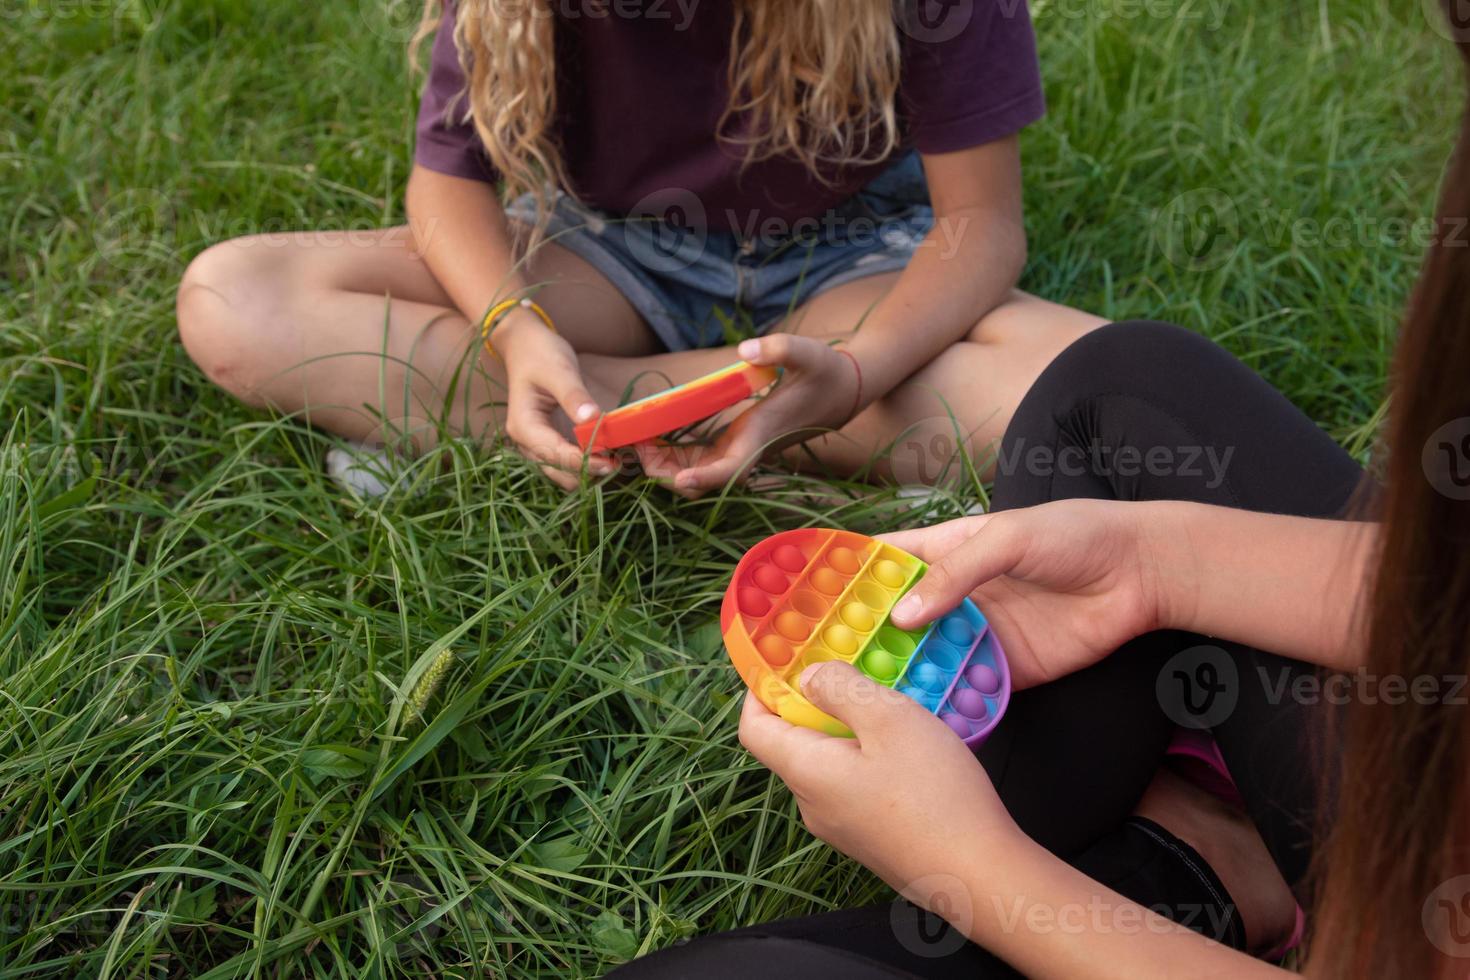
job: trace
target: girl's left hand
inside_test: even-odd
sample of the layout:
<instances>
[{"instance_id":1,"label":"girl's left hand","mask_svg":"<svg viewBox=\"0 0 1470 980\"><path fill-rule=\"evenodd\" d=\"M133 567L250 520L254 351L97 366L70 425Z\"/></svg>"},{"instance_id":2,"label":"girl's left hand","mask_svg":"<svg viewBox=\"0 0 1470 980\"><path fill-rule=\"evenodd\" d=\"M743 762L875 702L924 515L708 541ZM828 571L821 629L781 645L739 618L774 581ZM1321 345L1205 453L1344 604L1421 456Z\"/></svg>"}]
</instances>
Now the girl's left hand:
<instances>
[{"instance_id":1,"label":"girl's left hand","mask_svg":"<svg viewBox=\"0 0 1470 980\"><path fill-rule=\"evenodd\" d=\"M764 707L751 693L746 695L739 729L741 744L785 782L796 798L805 825L816 836L872 870L897 891L925 905L925 879L953 875L972 855L979 867L1000 848L1014 847L1022 837L975 756L942 721L905 695L876 684L846 663L834 660L805 669L798 683L804 697L851 728L857 738L839 738L790 724Z\"/></svg>"},{"instance_id":2,"label":"girl's left hand","mask_svg":"<svg viewBox=\"0 0 1470 980\"><path fill-rule=\"evenodd\" d=\"M735 418L712 445L688 449L677 446L649 445L637 447L645 474L669 482L677 493L692 497L717 489L745 475L762 455L841 427L849 420L859 393L859 378L855 360L819 339L779 333L743 341L738 348L739 356L750 363L783 367L784 373L774 391Z\"/></svg>"}]
</instances>

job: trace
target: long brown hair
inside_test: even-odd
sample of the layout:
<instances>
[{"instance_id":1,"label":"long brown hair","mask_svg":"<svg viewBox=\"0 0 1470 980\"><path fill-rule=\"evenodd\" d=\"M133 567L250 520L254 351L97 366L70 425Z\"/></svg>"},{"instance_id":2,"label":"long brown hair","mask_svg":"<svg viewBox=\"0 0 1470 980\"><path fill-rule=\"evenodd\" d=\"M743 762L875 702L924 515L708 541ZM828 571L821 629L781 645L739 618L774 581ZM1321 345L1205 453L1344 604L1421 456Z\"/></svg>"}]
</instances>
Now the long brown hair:
<instances>
[{"instance_id":1,"label":"long brown hair","mask_svg":"<svg viewBox=\"0 0 1470 980\"><path fill-rule=\"evenodd\" d=\"M1454 963L1435 924L1442 916L1462 916L1470 883L1449 880L1470 872L1470 717L1457 681L1470 671L1470 490L1460 490L1470 463L1470 242L1462 228L1470 214L1470 119L1467 115L1443 179L1434 243L1429 249L1403 323L1391 379L1390 421L1376 578L1371 585L1368 672L1378 678L1433 678L1434 703L1385 704L1385 699L1356 699L1339 720L1343 762L1334 777L1336 804L1321 854L1318 914L1308 961L1314 976L1446 976ZM1451 948L1470 954L1469 935ZM1458 43L1459 52L1470 62L1470 45Z\"/></svg>"}]
</instances>

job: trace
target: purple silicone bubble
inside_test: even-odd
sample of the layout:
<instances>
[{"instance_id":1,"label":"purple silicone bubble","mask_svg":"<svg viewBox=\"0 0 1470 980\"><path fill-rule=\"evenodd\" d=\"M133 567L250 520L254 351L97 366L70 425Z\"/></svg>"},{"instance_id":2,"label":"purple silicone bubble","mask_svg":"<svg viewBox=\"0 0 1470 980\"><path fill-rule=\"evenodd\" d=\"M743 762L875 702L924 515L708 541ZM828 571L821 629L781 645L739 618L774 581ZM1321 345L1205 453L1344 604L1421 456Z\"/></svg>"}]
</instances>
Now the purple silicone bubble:
<instances>
[{"instance_id":1,"label":"purple silicone bubble","mask_svg":"<svg viewBox=\"0 0 1470 980\"><path fill-rule=\"evenodd\" d=\"M972 688L965 688L954 693L950 700L952 705L957 712L967 718L977 721L983 720L988 712L984 697L976 690Z\"/></svg>"},{"instance_id":2,"label":"purple silicone bubble","mask_svg":"<svg viewBox=\"0 0 1470 980\"><path fill-rule=\"evenodd\" d=\"M976 664L967 669L965 673L965 679L971 686L987 696L995 696L999 692L1001 684L998 674L992 667L984 664Z\"/></svg>"},{"instance_id":3,"label":"purple silicone bubble","mask_svg":"<svg viewBox=\"0 0 1470 980\"><path fill-rule=\"evenodd\" d=\"M971 733L971 726L969 722L958 714L951 712L945 712L939 716L956 734L962 738L967 738Z\"/></svg>"}]
</instances>

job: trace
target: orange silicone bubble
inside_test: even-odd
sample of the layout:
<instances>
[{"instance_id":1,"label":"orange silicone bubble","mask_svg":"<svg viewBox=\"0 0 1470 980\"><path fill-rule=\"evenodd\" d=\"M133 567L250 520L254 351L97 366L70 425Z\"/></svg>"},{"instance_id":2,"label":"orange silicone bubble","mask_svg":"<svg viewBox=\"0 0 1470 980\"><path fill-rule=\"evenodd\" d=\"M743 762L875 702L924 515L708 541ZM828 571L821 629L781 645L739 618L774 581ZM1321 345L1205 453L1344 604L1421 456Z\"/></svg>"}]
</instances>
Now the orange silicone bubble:
<instances>
[{"instance_id":1,"label":"orange silicone bubble","mask_svg":"<svg viewBox=\"0 0 1470 980\"><path fill-rule=\"evenodd\" d=\"M856 573L861 566L861 560L857 553L846 547L835 547L827 555L827 560L832 567L844 575L850 575Z\"/></svg>"},{"instance_id":2,"label":"orange silicone bubble","mask_svg":"<svg viewBox=\"0 0 1470 980\"><path fill-rule=\"evenodd\" d=\"M789 610L778 615L775 621L775 628L780 634L790 640L798 642L804 640L810 635L811 629L808 620L797 612Z\"/></svg>"},{"instance_id":3,"label":"orange silicone bubble","mask_svg":"<svg viewBox=\"0 0 1470 980\"><path fill-rule=\"evenodd\" d=\"M792 545L782 545L774 550L772 554L772 561L779 567L786 571L794 574L799 572L805 567L806 559L800 550Z\"/></svg>"},{"instance_id":4,"label":"orange silicone bubble","mask_svg":"<svg viewBox=\"0 0 1470 980\"><path fill-rule=\"evenodd\" d=\"M778 375L776 368L739 362L687 383L630 403L575 427L574 433L583 450L599 452L648 441L709 418L748 397L775 381Z\"/></svg>"},{"instance_id":5,"label":"orange silicone bubble","mask_svg":"<svg viewBox=\"0 0 1470 980\"><path fill-rule=\"evenodd\" d=\"M766 634L757 643L757 648L764 659L773 666L779 667L784 666L791 661L793 653L792 647L775 634Z\"/></svg>"},{"instance_id":6,"label":"orange silicone bubble","mask_svg":"<svg viewBox=\"0 0 1470 980\"><path fill-rule=\"evenodd\" d=\"M840 594L845 584L844 578L829 568L818 568L811 573L810 582L813 588L824 595L833 596Z\"/></svg>"}]
</instances>

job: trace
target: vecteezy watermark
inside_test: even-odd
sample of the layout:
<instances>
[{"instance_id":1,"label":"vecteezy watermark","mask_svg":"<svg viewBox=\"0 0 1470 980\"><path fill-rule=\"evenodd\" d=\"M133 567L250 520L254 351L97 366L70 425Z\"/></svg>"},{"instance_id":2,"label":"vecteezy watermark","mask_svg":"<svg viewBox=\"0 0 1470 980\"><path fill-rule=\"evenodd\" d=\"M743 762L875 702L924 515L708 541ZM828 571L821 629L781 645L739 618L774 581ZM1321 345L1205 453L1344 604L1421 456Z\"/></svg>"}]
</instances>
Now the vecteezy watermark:
<instances>
[{"instance_id":1,"label":"vecteezy watermark","mask_svg":"<svg viewBox=\"0 0 1470 980\"><path fill-rule=\"evenodd\" d=\"M1155 243L1170 263L1195 271L1207 271L1223 265L1248 241L1277 251L1299 249L1311 251L1336 250L1393 249L1417 254L1430 247L1457 248L1470 247L1470 219L1462 216L1412 217L1361 210L1317 216L1291 209L1237 200L1214 188L1198 188L1180 194L1154 214L1152 230Z\"/></svg>"},{"instance_id":2,"label":"vecteezy watermark","mask_svg":"<svg viewBox=\"0 0 1470 980\"><path fill-rule=\"evenodd\" d=\"M1470 875L1461 875L1449 879L1437 886L1426 899L1421 911L1421 922L1426 936L1439 951L1448 956L1458 958L1470 958Z\"/></svg>"},{"instance_id":3,"label":"vecteezy watermark","mask_svg":"<svg viewBox=\"0 0 1470 980\"><path fill-rule=\"evenodd\" d=\"M1260 666L1242 676L1234 660L1221 646L1197 645L1172 656L1156 677L1156 695L1163 712L1182 728L1209 729L1227 720L1247 693L1272 706L1288 703L1306 706L1359 704L1397 706L1470 706L1470 675L1458 674L1405 676L1397 674L1380 674L1364 669L1326 674L1287 666L1272 668Z\"/></svg>"},{"instance_id":4,"label":"vecteezy watermark","mask_svg":"<svg viewBox=\"0 0 1470 980\"><path fill-rule=\"evenodd\" d=\"M671 21L675 30L684 31L690 26L701 0L491 0L489 7L499 18L513 20L525 17L553 17L564 21L595 20L613 18L631 20L637 19Z\"/></svg>"},{"instance_id":5,"label":"vecteezy watermark","mask_svg":"<svg viewBox=\"0 0 1470 980\"><path fill-rule=\"evenodd\" d=\"M92 235L97 255L113 269L131 271L156 267L177 257L176 241L177 214L170 198L158 191L145 188L129 188L111 197L93 214Z\"/></svg>"},{"instance_id":6,"label":"vecteezy watermark","mask_svg":"<svg viewBox=\"0 0 1470 980\"><path fill-rule=\"evenodd\" d=\"M712 214L697 193L685 187L668 187L643 196L620 220L585 208L584 215L593 234L604 234L606 223L621 222L625 249L650 270L667 273L689 268L704 256L714 233L728 234L732 249L760 264L787 250L834 246L873 251L884 249L904 254L934 248L942 260L956 256L973 220L968 216L948 217L930 221L905 212L888 215L831 209L819 215L791 217L727 208Z\"/></svg>"},{"instance_id":7,"label":"vecteezy watermark","mask_svg":"<svg viewBox=\"0 0 1470 980\"><path fill-rule=\"evenodd\" d=\"M1470 417L1460 417L1441 425L1427 440L1421 453L1421 463L1426 479L1435 490L1453 500L1470 500Z\"/></svg>"},{"instance_id":8,"label":"vecteezy watermark","mask_svg":"<svg viewBox=\"0 0 1470 980\"><path fill-rule=\"evenodd\" d=\"M415 36L421 24L425 8L422 0L358 0L359 16L370 32L378 37L391 42L405 44Z\"/></svg>"},{"instance_id":9,"label":"vecteezy watermark","mask_svg":"<svg viewBox=\"0 0 1470 980\"><path fill-rule=\"evenodd\" d=\"M1420 0L1419 7L1430 27L1447 40L1458 43L1470 41L1470 0Z\"/></svg>"},{"instance_id":10,"label":"vecteezy watermark","mask_svg":"<svg viewBox=\"0 0 1470 980\"><path fill-rule=\"evenodd\" d=\"M1112 901L1100 896L1093 896L1086 901L1056 904L1033 901L1022 895L1007 899L994 895L991 900L995 917L1003 931L1013 934L1022 931L1038 935L1057 934L1061 935L1108 934L1130 935L1171 933L1181 926L1222 941L1231 931L1239 913L1233 904L1222 905L1191 903L1142 905L1126 901Z\"/></svg>"},{"instance_id":11,"label":"vecteezy watermark","mask_svg":"<svg viewBox=\"0 0 1470 980\"><path fill-rule=\"evenodd\" d=\"M701 259L708 244L708 215L701 199L692 190L675 187L653 192L639 200L628 213L623 229L625 247L640 263L650 270L667 274L686 269Z\"/></svg>"},{"instance_id":12,"label":"vecteezy watermark","mask_svg":"<svg viewBox=\"0 0 1470 980\"><path fill-rule=\"evenodd\" d=\"M0 5L0 21L12 21L27 18L38 20L57 20L77 18L95 19L110 18L119 12L116 0L8 0Z\"/></svg>"},{"instance_id":13,"label":"vecteezy watermark","mask_svg":"<svg viewBox=\"0 0 1470 980\"><path fill-rule=\"evenodd\" d=\"M1232 715L1237 705L1241 691L1240 677L1234 661L1225 650L1217 646L1205 644L1191 647L1176 654L1166 662L1156 678L1156 697L1161 708L1167 717L1181 727L1189 729L1210 729L1222 723Z\"/></svg>"},{"instance_id":14,"label":"vecteezy watermark","mask_svg":"<svg viewBox=\"0 0 1470 980\"><path fill-rule=\"evenodd\" d=\"M962 880L954 875L941 873L921 877L901 890L904 896L894 900L890 909L890 925L896 940L908 952L923 958L937 958L950 955L967 945L966 935L974 921L974 909L971 893Z\"/></svg>"},{"instance_id":15,"label":"vecteezy watermark","mask_svg":"<svg viewBox=\"0 0 1470 980\"><path fill-rule=\"evenodd\" d=\"M1069 477L1089 476L1131 479L1146 475L1161 478L1178 478L1201 481L1207 489L1216 489L1224 483L1235 450L1234 446L1160 445L1144 447L1131 444L1111 445L1095 439L1087 445L1028 444L1024 436L999 449L996 456L997 472L1009 476L1019 473L1042 478L1058 475Z\"/></svg>"},{"instance_id":16,"label":"vecteezy watermark","mask_svg":"<svg viewBox=\"0 0 1470 980\"><path fill-rule=\"evenodd\" d=\"M898 7L898 23L902 31L915 40L926 43L943 43L954 39L969 25L974 16L974 0L900 0ZM1016 16L1024 0L1000 0L1001 16Z\"/></svg>"},{"instance_id":17,"label":"vecteezy watermark","mask_svg":"<svg viewBox=\"0 0 1470 980\"><path fill-rule=\"evenodd\" d=\"M1152 226L1154 240L1162 253L1172 264L1195 271L1206 271L1219 267L1233 256L1240 243L1240 227L1234 200L1214 188L1199 188L1178 195L1156 214Z\"/></svg>"},{"instance_id":18,"label":"vecteezy watermark","mask_svg":"<svg viewBox=\"0 0 1470 980\"><path fill-rule=\"evenodd\" d=\"M1395 674L1381 675L1362 669L1349 673L1336 673L1323 676L1283 667L1271 672L1266 667L1256 667L1268 703L1279 704L1288 701L1305 705L1321 704L1344 705L1351 703L1395 706L1404 704L1465 706L1470 703L1465 693L1470 675L1419 675L1411 677Z\"/></svg>"},{"instance_id":19,"label":"vecteezy watermark","mask_svg":"<svg viewBox=\"0 0 1470 980\"><path fill-rule=\"evenodd\" d=\"M1209 0L1205 2L1190 2L1186 0L1051 0L1036 6L1035 16L1038 22L1049 16L1069 21L1130 22L1141 20L1164 20L1178 22L1209 31L1219 30L1225 20L1226 6L1225 0Z\"/></svg>"}]
</instances>

